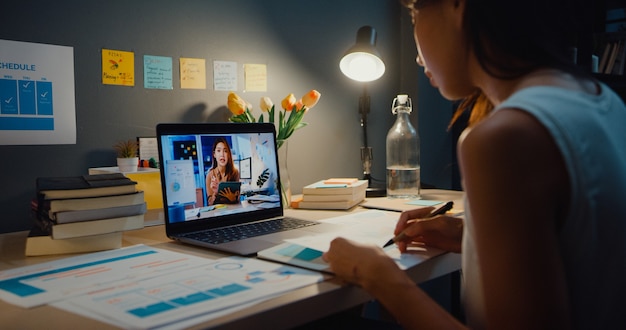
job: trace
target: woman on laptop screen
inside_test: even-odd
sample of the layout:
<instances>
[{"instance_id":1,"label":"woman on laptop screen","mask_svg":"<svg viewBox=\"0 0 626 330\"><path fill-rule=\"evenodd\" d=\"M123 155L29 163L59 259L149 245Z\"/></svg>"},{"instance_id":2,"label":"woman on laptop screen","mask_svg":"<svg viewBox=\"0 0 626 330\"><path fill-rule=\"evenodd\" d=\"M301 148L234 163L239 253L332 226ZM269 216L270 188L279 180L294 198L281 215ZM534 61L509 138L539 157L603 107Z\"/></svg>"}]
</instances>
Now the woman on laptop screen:
<instances>
[{"instance_id":1,"label":"woman on laptop screen","mask_svg":"<svg viewBox=\"0 0 626 330\"><path fill-rule=\"evenodd\" d=\"M206 176L206 185L208 201L208 205L214 205L217 200L227 200L233 202L237 202L239 199L239 190L234 191L228 188L219 191L218 187L220 182L239 182L240 178L239 171L235 168L230 147L226 139L222 137L215 138L212 148L212 165Z\"/></svg>"}]
</instances>

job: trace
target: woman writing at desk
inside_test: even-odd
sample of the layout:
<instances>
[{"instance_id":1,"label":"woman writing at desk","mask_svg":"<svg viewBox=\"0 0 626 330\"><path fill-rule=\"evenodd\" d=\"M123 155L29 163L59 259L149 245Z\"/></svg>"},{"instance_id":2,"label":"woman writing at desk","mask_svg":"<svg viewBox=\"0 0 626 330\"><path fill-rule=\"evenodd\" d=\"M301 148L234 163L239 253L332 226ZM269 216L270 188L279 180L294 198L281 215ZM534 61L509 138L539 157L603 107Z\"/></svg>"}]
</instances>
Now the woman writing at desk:
<instances>
[{"instance_id":1,"label":"woman writing at desk","mask_svg":"<svg viewBox=\"0 0 626 330\"><path fill-rule=\"evenodd\" d=\"M215 138L212 148L212 168L207 172L206 179L206 183L208 199L208 204L213 205L218 196L218 187L220 182L239 181L240 179L239 171L235 168L230 147L226 139L222 137ZM239 196L231 196L234 192L225 191L226 196L222 196L229 200L237 200Z\"/></svg>"},{"instance_id":2,"label":"woman writing at desk","mask_svg":"<svg viewBox=\"0 0 626 330\"><path fill-rule=\"evenodd\" d=\"M451 100L464 99L474 101L469 126L459 139L458 154L466 201L465 220L444 215L427 218L430 208L402 212L395 231L396 235L402 232L409 238L397 243L403 251L410 244L422 244L462 254L464 303L467 326L478 329L626 329L622 308L626 290L626 205L622 197L626 187L626 105L607 85L585 74L570 60L570 42L579 25L586 28L584 10L593 7L591 3L574 0L402 0L411 12L419 64L443 96ZM381 302L405 329L450 329L466 327L426 295L381 249L337 238L323 256L337 276L361 286Z\"/></svg>"}]
</instances>

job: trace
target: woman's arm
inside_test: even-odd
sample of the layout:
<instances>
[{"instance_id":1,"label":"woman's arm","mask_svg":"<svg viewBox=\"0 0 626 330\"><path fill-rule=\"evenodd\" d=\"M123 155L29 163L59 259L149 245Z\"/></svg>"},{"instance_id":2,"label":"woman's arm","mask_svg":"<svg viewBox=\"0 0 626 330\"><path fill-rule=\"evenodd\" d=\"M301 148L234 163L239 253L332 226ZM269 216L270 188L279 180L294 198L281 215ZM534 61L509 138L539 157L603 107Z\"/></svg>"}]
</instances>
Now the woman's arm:
<instances>
[{"instance_id":1,"label":"woman's arm","mask_svg":"<svg viewBox=\"0 0 626 330\"><path fill-rule=\"evenodd\" d=\"M557 242L557 229L561 219L561 212L568 204L569 185L566 171L559 151L550 135L534 117L520 110L502 109L474 127L460 144L460 162L466 196L468 200L473 223L473 230L484 290L486 326L496 329L560 329L568 327L569 315L565 276Z\"/></svg>"},{"instance_id":2,"label":"woman's arm","mask_svg":"<svg viewBox=\"0 0 626 330\"><path fill-rule=\"evenodd\" d=\"M206 185L207 195L208 205L212 205L215 201L217 192L214 188L214 182L213 184L214 178L213 169L212 169L207 172L207 173L205 181L206 181Z\"/></svg>"},{"instance_id":3,"label":"woman's arm","mask_svg":"<svg viewBox=\"0 0 626 330\"><path fill-rule=\"evenodd\" d=\"M324 258L331 266L334 273L348 282L359 285L381 302L402 326L407 329L447 329L464 328L462 324L435 302L414 283L380 247L363 245L341 238L337 238L331 242L330 250L324 254Z\"/></svg>"}]
</instances>

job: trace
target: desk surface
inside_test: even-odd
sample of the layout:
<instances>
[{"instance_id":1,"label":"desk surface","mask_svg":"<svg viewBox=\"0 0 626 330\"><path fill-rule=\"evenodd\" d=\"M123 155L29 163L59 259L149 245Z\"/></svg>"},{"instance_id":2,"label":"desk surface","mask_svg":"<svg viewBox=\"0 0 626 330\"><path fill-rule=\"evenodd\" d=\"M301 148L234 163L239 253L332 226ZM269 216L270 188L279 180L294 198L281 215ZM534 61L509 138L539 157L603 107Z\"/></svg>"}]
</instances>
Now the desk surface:
<instances>
[{"instance_id":1,"label":"desk surface","mask_svg":"<svg viewBox=\"0 0 626 330\"><path fill-rule=\"evenodd\" d=\"M332 279L296 290L237 312L208 321L193 327L195 329L211 327L236 328L291 328L356 306L371 300L370 296L358 287L342 284L338 279ZM0 300L0 324L6 329L82 328L115 329L114 326L48 306L25 309ZM143 244L159 248L215 259L227 256L219 252L176 243L167 238L162 224L124 233L123 246ZM0 270L20 267L63 258L64 256L24 257L25 240L28 231L0 235ZM447 253L425 261L407 271L414 281L420 283L453 272L461 268L460 254ZM348 211L306 210L290 209L286 210L286 215L317 220L344 215L348 212L359 212L366 209L360 207L356 207ZM462 192L439 190L424 190L424 198L444 201L452 200L461 205ZM158 210L152 210L146 217L147 221L156 217L163 217ZM390 204L397 205L403 204L398 200L389 200Z\"/></svg>"}]
</instances>

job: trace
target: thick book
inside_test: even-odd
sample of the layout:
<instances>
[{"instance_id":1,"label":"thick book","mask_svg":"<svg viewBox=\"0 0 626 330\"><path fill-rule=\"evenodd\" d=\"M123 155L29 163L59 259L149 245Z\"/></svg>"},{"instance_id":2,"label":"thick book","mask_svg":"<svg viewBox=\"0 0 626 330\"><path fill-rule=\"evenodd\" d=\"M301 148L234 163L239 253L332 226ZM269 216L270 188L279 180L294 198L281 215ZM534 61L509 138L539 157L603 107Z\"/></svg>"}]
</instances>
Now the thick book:
<instances>
[{"instance_id":1,"label":"thick book","mask_svg":"<svg viewBox=\"0 0 626 330\"><path fill-rule=\"evenodd\" d=\"M315 202L308 201L303 200L298 202L291 203L294 208L305 209L318 209L341 210L346 210L351 208L357 205L362 202L365 198L365 191L362 197L354 200L348 201L331 201L323 202L325 201Z\"/></svg>"},{"instance_id":2,"label":"thick book","mask_svg":"<svg viewBox=\"0 0 626 330\"><path fill-rule=\"evenodd\" d=\"M136 215L106 219L60 224L54 224L53 222L44 220L39 220L36 224L47 233L51 235L53 239L62 239L95 235L139 229L144 228L144 214L138 214Z\"/></svg>"},{"instance_id":3,"label":"thick book","mask_svg":"<svg viewBox=\"0 0 626 330\"><path fill-rule=\"evenodd\" d=\"M143 191L137 191L137 192L129 194L110 196L69 199L47 200L40 201L38 206L39 212L47 212L50 219L51 219L56 221L56 214L62 212L84 210L104 209L114 207L134 205L145 203Z\"/></svg>"},{"instance_id":4,"label":"thick book","mask_svg":"<svg viewBox=\"0 0 626 330\"><path fill-rule=\"evenodd\" d=\"M613 74L618 75L624 75L624 69L626 66L625 62L626 60L626 39L625 39L621 41L621 46L618 52L615 66L614 67Z\"/></svg>"},{"instance_id":5,"label":"thick book","mask_svg":"<svg viewBox=\"0 0 626 330\"><path fill-rule=\"evenodd\" d=\"M606 67L606 65L608 61L611 54L613 45L611 42L607 42L605 45L604 51L600 61L598 69L598 73L603 73Z\"/></svg>"},{"instance_id":6,"label":"thick book","mask_svg":"<svg viewBox=\"0 0 626 330\"><path fill-rule=\"evenodd\" d=\"M115 195L132 193L136 191L136 182L119 173L91 175L68 177L40 177L36 179L36 185L37 191L43 199L66 199L86 197L91 197Z\"/></svg>"},{"instance_id":7,"label":"thick book","mask_svg":"<svg viewBox=\"0 0 626 330\"><path fill-rule=\"evenodd\" d=\"M57 212L55 215L55 222L59 224L96 220L115 218L137 215L146 213L147 209L147 204L145 203L133 204L129 205L104 208Z\"/></svg>"},{"instance_id":8,"label":"thick book","mask_svg":"<svg viewBox=\"0 0 626 330\"><path fill-rule=\"evenodd\" d=\"M606 66L604 73L607 74L611 74L613 70L613 66L615 65L615 62L617 55L619 47L620 47L621 41L617 41L613 43L612 49L608 60Z\"/></svg>"},{"instance_id":9,"label":"thick book","mask_svg":"<svg viewBox=\"0 0 626 330\"><path fill-rule=\"evenodd\" d=\"M302 194L303 201L308 202L347 202L356 200L360 200L364 199L366 194L366 189L356 190L352 193L348 194L329 194L325 195L317 194Z\"/></svg>"},{"instance_id":10,"label":"thick book","mask_svg":"<svg viewBox=\"0 0 626 330\"><path fill-rule=\"evenodd\" d=\"M339 195L344 194L353 194L359 191L366 191L368 184L368 180L359 180L353 183L349 184L342 183L338 184L332 183L331 184L325 183L325 180L322 180L303 187L302 192L303 195L328 195L335 194Z\"/></svg>"},{"instance_id":11,"label":"thick book","mask_svg":"<svg viewBox=\"0 0 626 330\"><path fill-rule=\"evenodd\" d=\"M26 240L25 251L25 256L36 256L62 254L91 252L121 248L122 244L122 236L123 232L117 232L104 234L64 239L54 239L35 225L31 230Z\"/></svg>"}]
</instances>

